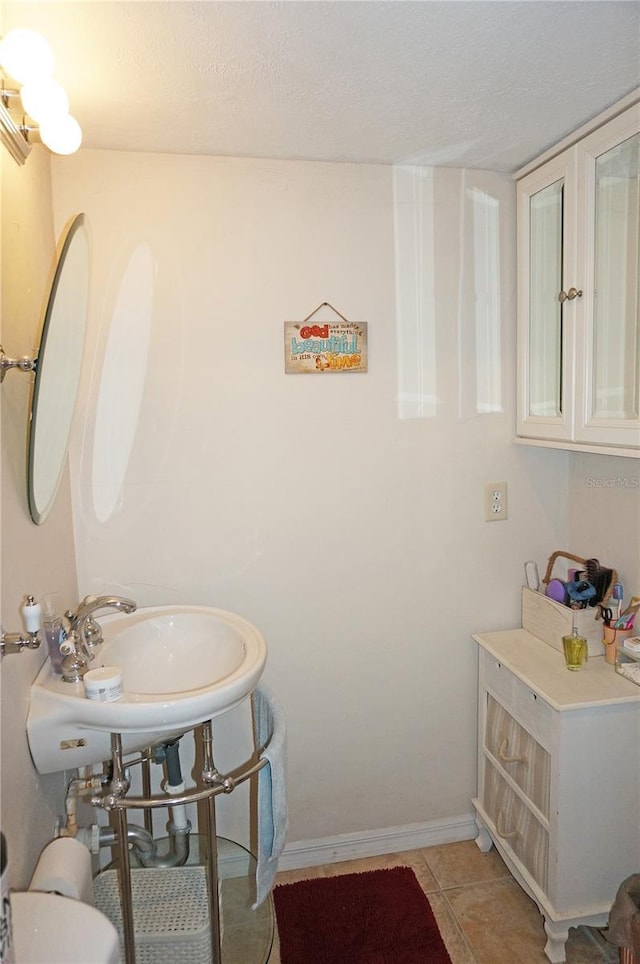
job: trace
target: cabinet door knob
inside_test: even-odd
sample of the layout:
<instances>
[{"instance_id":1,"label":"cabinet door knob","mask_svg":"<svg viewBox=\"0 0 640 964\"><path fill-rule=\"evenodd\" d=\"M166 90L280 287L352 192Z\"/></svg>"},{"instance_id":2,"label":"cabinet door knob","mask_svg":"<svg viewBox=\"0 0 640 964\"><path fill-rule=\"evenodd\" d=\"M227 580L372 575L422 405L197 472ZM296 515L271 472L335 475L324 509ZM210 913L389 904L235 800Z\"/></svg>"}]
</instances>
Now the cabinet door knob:
<instances>
[{"instance_id":1,"label":"cabinet door knob","mask_svg":"<svg viewBox=\"0 0 640 964\"><path fill-rule=\"evenodd\" d=\"M567 300L573 300L577 297L582 297L583 291L571 286L567 292L563 290L558 294L558 299L562 304Z\"/></svg>"}]
</instances>

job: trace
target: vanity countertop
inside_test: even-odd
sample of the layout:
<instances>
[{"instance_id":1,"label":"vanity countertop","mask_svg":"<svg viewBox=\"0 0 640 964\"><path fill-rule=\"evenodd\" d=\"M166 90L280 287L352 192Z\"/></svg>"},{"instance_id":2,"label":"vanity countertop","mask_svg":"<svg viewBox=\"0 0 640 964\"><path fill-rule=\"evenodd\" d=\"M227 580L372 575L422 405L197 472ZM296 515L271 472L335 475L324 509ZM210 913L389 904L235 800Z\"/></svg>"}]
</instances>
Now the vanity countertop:
<instances>
[{"instance_id":1,"label":"vanity countertop","mask_svg":"<svg viewBox=\"0 0 640 964\"><path fill-rule=\"evenodd\" d=\"M606 662L604 656L590 657L586 665L576 672L567 671L563 654L524 629L515 629L473 635L473 639L485 650L556 710L561 711L578 710L594 706L626 702L640 702L640 687L616 673L613 665Z\"/></svg>"}]
</instances>

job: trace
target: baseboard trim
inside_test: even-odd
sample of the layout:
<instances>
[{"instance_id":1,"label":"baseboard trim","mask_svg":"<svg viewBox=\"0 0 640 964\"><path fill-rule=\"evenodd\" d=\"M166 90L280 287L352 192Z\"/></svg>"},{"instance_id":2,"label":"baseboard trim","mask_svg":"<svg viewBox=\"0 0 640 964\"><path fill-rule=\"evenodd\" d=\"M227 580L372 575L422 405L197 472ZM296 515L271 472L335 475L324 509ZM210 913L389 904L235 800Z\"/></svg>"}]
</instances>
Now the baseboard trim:
<instances>
[{"instance_id":1,"label":"baseboard trim","mask_svg":"<svg viewBox=\"0 0 640 964\"><path fill-rule=\"evenodd\" d=\"M325 864L417 849L476 838L478 830L472 814L465 814L460 816L401 826L288 843L279 860L278 871L293 870Z\"/></svg>"}]
</instances>

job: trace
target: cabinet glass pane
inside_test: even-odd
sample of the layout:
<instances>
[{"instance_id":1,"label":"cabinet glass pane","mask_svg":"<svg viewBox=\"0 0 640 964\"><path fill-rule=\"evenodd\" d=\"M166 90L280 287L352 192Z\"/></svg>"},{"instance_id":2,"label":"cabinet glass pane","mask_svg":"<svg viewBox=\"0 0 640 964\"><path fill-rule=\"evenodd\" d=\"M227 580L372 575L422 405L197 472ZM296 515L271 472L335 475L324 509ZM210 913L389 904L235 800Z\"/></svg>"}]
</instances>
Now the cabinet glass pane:
<instances>
[{"instance_id":1,"label":"cabinet glass pane","mask_svg":"<svg viewBox=\"0 0 640 964\"><path fill-rule=\"evenodd\" d=\"M633 419L639 416L640 376L639 290L640 224L640 134L637 134L596 159L595 176L595 286L594 309L594 371L591 413L596 418Z\"/></svg>"},{"instance_id":2,"label":"cabinet glass pane","mask_svg":"<svg viewBox=\"0 0 640 964\"><path fill-rule=\"evenodd\" d=\"M530 200L530 263L529 328L529 414L535 416L560 416L562 409L562 311L558 296L562 286L563 180L559 180L533 195Z\"/></svg>"}]
</instances>

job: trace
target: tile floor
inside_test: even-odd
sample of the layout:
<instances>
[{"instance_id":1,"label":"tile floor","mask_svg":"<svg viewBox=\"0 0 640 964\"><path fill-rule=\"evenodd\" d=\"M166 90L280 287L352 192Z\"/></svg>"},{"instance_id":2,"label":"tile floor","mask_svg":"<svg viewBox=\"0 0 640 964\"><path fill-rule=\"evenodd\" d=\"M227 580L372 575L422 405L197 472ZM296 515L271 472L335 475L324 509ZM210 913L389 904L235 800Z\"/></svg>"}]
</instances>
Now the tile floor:
<instances>
[{"instance_id":1,"label":"tile floor","mask_svg":"<svg viewBox=\"0 0 640 964\"><path fill-rule=\"evenodd\" d=\"M550 964L543 951L546 941L542 918L537 908L514 880L495 849L486 854L481 853L473 840L389 855L282 872L277 877L276 884L292 883L302 879L379 869L400 865L411 866L428 897L453 964ZM597 933L584 928L572 929L566 947L568 964L598 964L618 961L618 952L603 941ZM277 930L269 964L281 964Z\"/></svg>"}]
</instances>

